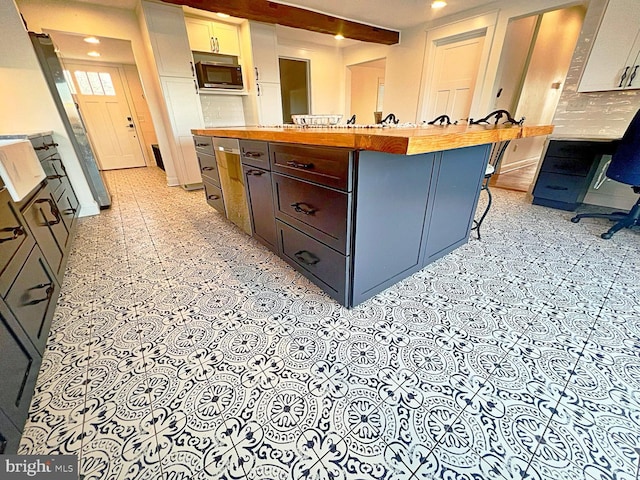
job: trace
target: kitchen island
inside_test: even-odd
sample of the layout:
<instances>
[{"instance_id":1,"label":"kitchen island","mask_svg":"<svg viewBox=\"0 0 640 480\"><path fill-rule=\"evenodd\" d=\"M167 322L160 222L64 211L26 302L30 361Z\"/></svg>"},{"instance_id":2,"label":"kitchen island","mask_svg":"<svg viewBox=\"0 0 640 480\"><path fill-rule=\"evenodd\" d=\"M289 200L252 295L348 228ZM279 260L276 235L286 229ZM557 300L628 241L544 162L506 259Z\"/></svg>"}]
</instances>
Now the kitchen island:
<instances>
[{"instance_id":1,"label":"kitchen island","mask_svg":"<svg viewBox=\"0 0 640 480\"><path fill-rule=\"evenodd\" d=\"M344 306L355 306L424 267L467 242L491 148L496 143L520 138L551 134L553 126L523 126L515 125L483 126L452 125L409 128L286 127L278 128L246 127L199 129L193 131L208 202L224 213L222 193L214 153L212 137L238 139L248 210L254 236Z\"/></svg>"}]
</instances>

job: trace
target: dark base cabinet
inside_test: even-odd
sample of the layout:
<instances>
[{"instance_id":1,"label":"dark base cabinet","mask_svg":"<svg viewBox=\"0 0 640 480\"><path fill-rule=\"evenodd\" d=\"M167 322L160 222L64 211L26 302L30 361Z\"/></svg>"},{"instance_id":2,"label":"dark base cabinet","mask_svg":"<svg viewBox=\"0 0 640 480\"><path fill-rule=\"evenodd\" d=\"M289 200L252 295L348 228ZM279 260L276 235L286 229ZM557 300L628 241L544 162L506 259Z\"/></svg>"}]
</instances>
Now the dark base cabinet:
<instances>
[{"instance_id":1,"label":"dark base cabinet","mask_svg":"<svg viewBox=\"0 0 640 480\"><path fill-rule=\"evenodd\" d=\"M585 140L549 140L540 169L533 192L533 204L569 211L574 211L582 202L596 173L600 160L604 154L613 154L618 141L610 140Z\"/></svg>"},{"instance_id":2,"label":"dark base cabinet","mask_svg":"<svg viewBox=\"0 0 640 480\"><path fill-rule=\"evenodd\" d=\"M51 136L46 135L30 138L47 176L44 182L20 202L13 202L5 189L0 189L0 227L2 231L2 248L0 252L0 367L2 382L0 390L0 453L11 454L16 453L27 416L49 331L78 215L78 202Z\"/></svg>"},{"instance_id":3,"label":"dark base cabinet","mask_svg":"<svg viewBox=\"0 0 640 480\"><path fill-rule=\"evenodd\" d=\"M465 243L468 239L491 146L483 145L415 155L400 155L343 148L248 140L239 140L243 175L254 237L274 251L283 259L344 306L354 307ZM205 153L213 143L211 138L195 136L196 148Z\"/></svg>"}]
</instances>

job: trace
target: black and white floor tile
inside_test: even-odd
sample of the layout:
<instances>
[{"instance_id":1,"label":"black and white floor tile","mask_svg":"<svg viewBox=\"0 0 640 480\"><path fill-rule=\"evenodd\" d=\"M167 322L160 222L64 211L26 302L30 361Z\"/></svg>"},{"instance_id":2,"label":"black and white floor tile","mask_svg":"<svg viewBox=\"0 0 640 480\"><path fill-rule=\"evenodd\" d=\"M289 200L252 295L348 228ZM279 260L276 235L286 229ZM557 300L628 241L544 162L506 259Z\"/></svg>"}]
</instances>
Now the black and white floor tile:
<instances>
[{"instance_id":1,"label":"black and white floor tile","mask_svg":"<svg viewBox=\"0 0 640 480\"><path fill-rule=\"evenodd\" d=\"M622 231L606 242L598 237L607 227L601 219L569 223L570 213L530 205L524 194L495 190L495 203L484 227L482 242L472 238L468 244L352 310L343 308L205 204L202 193L166 187L163 173L154 167L106 173L115 204L97 217L81 218L20 449L21 454L77 453L83 479L272 479L276 480L533 479L638 480L640 459L640 231Z\"/></svg>"}]
</instances>

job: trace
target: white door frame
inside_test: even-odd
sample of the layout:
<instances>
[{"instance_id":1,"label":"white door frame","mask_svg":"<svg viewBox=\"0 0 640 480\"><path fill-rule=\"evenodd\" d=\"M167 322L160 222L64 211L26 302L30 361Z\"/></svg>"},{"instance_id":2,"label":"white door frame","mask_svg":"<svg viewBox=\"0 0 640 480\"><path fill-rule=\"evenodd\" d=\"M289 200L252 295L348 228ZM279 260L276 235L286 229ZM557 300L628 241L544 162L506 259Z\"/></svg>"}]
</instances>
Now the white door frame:
<instances>
[{"instance_id":1,"label":"white door frame","mask_svg":"<svg viewBox=\"0 0 640 480\"><path fill-rule=\"evenodd\" d=\"M447 43L484 35L485 39L479 65L470 112L472 118L483 118L488 112L476 112L483 89L498 16L498 11L446 25L427 31L427 36L422 75L423 80L419 99L417 123L433 120L425 117L428 113L428 107L433 101L431 93L435 75L435 58L437 46Z\"/></svg>"}]
</instances>

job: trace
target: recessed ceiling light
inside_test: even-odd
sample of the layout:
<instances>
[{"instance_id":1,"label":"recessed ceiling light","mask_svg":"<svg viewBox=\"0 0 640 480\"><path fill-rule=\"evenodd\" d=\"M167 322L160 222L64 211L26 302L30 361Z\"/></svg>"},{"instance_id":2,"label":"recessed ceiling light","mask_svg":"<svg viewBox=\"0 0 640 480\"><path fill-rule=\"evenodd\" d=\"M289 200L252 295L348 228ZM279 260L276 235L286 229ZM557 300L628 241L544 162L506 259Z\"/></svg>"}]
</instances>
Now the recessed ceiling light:
<instances>
[{"instance_id":1,"label":"recessed ceiling light","mask_svg":"<svg viewBox=\"0 0 640 480\"><path fill-rule=\"evenodd\" d=\"M222 18L229 18L230 16L231 15L227 14L219 12L219 13L215 14L219 17Z\"/></svg>"},{"instance_id":2,"label":"recessed ceiling light","mask_svg":"<svg viewBox=\"0 0 640 480\"><path fill-rule=\"evenodd\" d=\"M99 44L100 42L101 41L97 38L92 36L90 37L85 37L84 40L85 42L93 44Z\"/></svg>"},{"instance_id":3,"label":"recessed ceiling light","mask_svg":"<svg viewBox=\"0 0 640 480\"><path fill-rule=\"evenodd\" d=\"M102 55L99 52L95 51L91 51L87 53L88 56L95 57L99 57Z\"/></svg>"},{"instance_id":4,"label":"recessed ceiling light","mask_svg":"<svg viewBox=\"0 0 640 480\"><path fill-rule=\"evenodd\" d=\"M341 34L337 34L333 37L338 40L343 40L345 37Z\"/></svg>"},{"instance_id":5,"label":"recessed ceiling light","mask_svg":"<svg viewBox=\"0 0 640 480\"><path fill-rule=\"evenodd\" d=\"M444 7L448 4L444 1L440 0L435 0L437 1L433 1L431 5L431 8L435 9L439 9Z\"/></svg>"}]
</instances>

